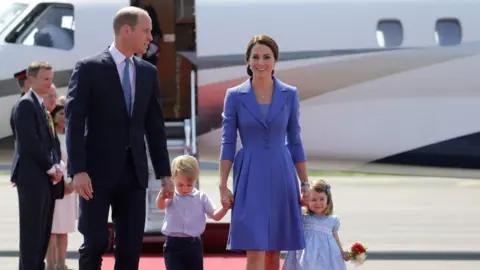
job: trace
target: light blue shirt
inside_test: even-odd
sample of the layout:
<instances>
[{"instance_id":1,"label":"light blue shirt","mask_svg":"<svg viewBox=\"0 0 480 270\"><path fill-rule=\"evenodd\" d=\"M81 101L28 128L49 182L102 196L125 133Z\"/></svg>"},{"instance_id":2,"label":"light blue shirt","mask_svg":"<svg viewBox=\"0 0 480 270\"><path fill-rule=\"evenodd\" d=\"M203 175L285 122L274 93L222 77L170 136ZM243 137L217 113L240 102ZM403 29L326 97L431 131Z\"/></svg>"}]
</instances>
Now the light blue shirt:
<instances>
[{"instance_id":1,"label":"light blue shirt","mask_svg":"<svg viewBox=\"0 0 480 270\"><path fill-rule=\"evenodd\" d=\"M184 196L176 191L175 192L173 199L169 201L165 211L165 217L163 222L162 231L163 234L168 236L189 237L199 237L204 232L206 224L206 215L211 219L215 211L216 207L205 192L195 189L190 193Z\"/></svg>"}]
</instances>

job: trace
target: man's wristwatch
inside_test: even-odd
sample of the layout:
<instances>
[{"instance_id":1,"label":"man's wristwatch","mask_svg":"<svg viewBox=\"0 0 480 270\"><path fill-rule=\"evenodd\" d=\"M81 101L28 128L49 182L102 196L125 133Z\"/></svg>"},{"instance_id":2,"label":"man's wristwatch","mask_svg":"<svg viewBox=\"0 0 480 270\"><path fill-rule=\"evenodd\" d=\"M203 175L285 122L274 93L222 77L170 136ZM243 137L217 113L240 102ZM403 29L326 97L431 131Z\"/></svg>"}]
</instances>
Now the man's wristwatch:
<instances>
[{"instance_id":1,"label":"man's wristwatch","mask_svg":"<svg viewBox=\"0 0 480 270\"><path fill-rule=\"evenodd\" d=\"M301 187L309 186L310 184L311 183L307 180L303 181L300 182Z\"/></svg>"}]
</instances>

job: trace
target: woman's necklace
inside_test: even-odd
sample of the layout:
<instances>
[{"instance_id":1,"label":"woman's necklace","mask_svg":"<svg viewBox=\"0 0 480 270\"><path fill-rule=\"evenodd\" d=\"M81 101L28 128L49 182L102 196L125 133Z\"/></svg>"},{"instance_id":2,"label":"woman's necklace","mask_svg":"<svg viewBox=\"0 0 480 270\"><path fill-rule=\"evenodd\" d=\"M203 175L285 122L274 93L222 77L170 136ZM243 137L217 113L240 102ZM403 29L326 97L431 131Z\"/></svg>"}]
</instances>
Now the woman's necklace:
<instances>
[{"instance_id":1,"label":"woman's necklace","mask_svg":"<svg viewBox=\"0 0 480 270\"><path fill-rule=\"evenodd\" d=\"M265 99L267 94L269 91L267 90L263 91L258 91L257 93L260 97L261 99Z\"/></svg>"}]
</instances>

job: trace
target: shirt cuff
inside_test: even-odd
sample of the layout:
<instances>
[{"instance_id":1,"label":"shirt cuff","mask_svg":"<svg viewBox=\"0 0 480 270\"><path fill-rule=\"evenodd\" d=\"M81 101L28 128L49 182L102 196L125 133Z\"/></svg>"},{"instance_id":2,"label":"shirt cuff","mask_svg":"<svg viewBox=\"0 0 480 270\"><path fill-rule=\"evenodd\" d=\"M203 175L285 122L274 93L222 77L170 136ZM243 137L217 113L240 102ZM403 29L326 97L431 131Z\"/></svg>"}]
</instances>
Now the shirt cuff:
<instances>
[{"instance_id":1,"label":"shirt cuff","mask_svg":"<svg viewBox=\"0 0 480 270\"><path fill-rule=\"evenodd\" d=\"M47 172L47 174L53 174L56 170L55 165L53 165Z\"/></svg>"}]
</instances>

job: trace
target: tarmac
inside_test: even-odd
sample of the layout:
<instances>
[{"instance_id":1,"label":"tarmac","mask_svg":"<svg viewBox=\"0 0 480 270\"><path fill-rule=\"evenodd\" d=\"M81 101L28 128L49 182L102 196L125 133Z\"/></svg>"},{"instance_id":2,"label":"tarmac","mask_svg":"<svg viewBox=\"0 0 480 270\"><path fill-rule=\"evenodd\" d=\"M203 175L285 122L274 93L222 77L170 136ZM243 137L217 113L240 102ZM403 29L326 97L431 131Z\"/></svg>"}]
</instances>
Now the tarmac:
<instances>
[{"instance_id":1,"label":"tarmac","mask_svg":"<svg viewBox=\"0 0 480 270\"><path fill-rule=\"evenodd\" d=\"M360 267L365 270L403 270L407 269L438 270L480 270L480 181L450 179L403 177L325 177L331 184L335 210L341 221L340 237L345 247L356 241L362 241L368 248L368 257L366 263ZM0 197L2 201L0 210L3 217L0 226L0 265L2 270L11 270L18 269L18 201L15 188L11 187L8 174L4 173L0 175ZM207 172L201 176L200 188L208 193L214 202L220 201L217 189L218 178L214 172ZM77 269L77 250L82 240L80 233L72 233L69 239L69 258L67 264L73 269ZM220 222L229 222L229 215ZM348 269L355 269L353 265L349 264ZM162 247L158 246L158 255Z\"/></svg>"}]
</instances>

